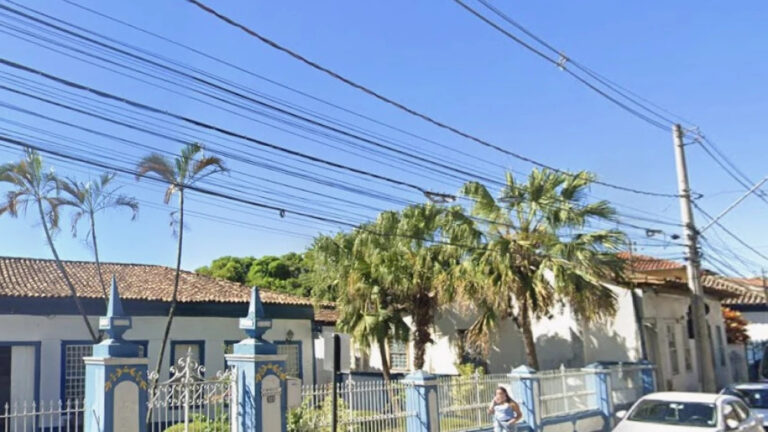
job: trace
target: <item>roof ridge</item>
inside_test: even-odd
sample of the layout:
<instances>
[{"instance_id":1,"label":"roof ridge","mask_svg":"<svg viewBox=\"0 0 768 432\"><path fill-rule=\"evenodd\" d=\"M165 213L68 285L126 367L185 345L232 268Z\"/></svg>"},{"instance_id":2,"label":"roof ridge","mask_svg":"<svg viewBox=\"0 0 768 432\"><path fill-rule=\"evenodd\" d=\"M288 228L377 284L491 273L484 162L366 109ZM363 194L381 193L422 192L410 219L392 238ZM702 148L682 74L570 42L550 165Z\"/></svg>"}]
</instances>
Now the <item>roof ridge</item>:
<instances>
[{"instance_id":1,"label":"roof ridge","mask_svg":"<svg viewBox=\"0 0 768 432\"><path fill-rule=\"evenodd\" d=\"M175 270L175 268L169 266L157 264L127 262L107 261L100 261L98 262L103 265L104 264L127 266L163 267ZM0 257L0 261L7 260L23 260L30 261L53 262L57 261L53 258L26 257L22 256L9 256L5 255ZM95 260L74 260L64 259L60 262L67 263L95 264ZM182 271L190 271L182 269Z\"/></svg>"}]
</instances>

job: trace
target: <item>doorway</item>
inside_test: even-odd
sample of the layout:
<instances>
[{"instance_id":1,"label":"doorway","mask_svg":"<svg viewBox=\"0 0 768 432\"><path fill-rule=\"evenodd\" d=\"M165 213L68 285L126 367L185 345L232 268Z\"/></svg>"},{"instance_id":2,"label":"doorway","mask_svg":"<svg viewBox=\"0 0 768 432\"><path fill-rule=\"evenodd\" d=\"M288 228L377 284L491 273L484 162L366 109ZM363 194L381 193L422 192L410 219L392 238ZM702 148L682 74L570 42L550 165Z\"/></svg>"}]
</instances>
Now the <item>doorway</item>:
<instances>
[{"instance_id":1,"label":"doorway","mask_svg":"<svg viewBox=\"0 0 768 432\"><path fill-rule=\"evenodd\" d=\"M0 412L3 411L6 404L10 404L11 378L11 346L0 346ZM0 417L0 430L5 430L6 425L4 419Z\"/></svg>"}]
</instances>

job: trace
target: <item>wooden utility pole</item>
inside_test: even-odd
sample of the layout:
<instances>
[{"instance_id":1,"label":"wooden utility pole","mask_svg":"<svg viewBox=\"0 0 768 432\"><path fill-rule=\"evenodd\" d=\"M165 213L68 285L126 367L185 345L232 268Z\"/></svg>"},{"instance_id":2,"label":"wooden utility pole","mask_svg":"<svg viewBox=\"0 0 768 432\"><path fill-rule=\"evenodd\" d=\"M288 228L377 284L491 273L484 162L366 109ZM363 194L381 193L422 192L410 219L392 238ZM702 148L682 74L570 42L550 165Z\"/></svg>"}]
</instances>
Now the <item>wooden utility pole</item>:
<instances>
[{"instance_id":1,"label":"wooden utility pole","mask_svg":"<svg viewBox=\"0 0 768 432\"><path fill-rule=\"evenodd\" d=\"M700 257L698 247L698 233L694 223L691 200L691 191L688 178L682 128L677 123L673 128L674 145L678 182L678 190L680 198L681 216L684 229L684 238L687 249L687 261L686 265L688 284L691 294L691 318L693 322L694 338L701 390L707 392L716 392L716 386L711 343L705 309L705 303L703 289L701 285Z\"/></svg>"}]
</instances>

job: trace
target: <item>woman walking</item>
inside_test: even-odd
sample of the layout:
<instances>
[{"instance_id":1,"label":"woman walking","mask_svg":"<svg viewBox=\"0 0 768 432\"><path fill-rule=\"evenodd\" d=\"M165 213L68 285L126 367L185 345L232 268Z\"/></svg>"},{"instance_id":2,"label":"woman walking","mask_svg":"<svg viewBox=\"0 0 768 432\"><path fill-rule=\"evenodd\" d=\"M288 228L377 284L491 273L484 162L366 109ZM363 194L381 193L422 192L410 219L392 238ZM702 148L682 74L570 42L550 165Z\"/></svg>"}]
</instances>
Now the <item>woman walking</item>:
<instances>
[{"instance_id":1,"label":"woman walking","mask_svg":"<svg viewBox=\"0 0 768 432\"><path fill-rule=\"evenodd\" d=\"M493 415L494 432L515 432L517 423L522 419L522 414L519 406L510 396L505 387L499 386L496 390L494 398L488 409L488 413Z\"/></svg>"}]
</instances>

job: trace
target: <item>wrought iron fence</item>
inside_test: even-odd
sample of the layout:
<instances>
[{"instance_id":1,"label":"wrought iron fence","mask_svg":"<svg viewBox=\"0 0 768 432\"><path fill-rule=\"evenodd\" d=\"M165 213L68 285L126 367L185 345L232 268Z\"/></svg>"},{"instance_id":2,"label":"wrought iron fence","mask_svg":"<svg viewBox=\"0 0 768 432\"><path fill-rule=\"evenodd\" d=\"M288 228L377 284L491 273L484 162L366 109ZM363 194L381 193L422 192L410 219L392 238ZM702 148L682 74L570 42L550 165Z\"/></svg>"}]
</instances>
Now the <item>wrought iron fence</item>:
<instances>
[{"instance_id":1,"label":"wrought iron fence","mask_svg":"<svg viewBox=\"0 0 768 432\"><path fill-rule=\"evenodd\" d=\"M404 431L408 417L416 416L416 412L408 411L405 404L406 392L410 384L402 382L371 381L361 382L348 381L337 384L338 398L337 406L339 431L348 432L389 432ZM332 391L332 384L302 385L302 405L288 413L289 430L300 432L308 432L312 431L327 432L331 431Z\"/></svg>"},{"instance_id":2,"label":"wrought iron fence","mask_svg":"<svg viewBox=\"0 0 768 432\"><path fill-rule=\"evenodd\" d=\"M576 369L567 369L562 365L561 368L556 370L539 372L542 418L552 417L597 409L596 388L588 381L592 373Z\"/></svg>"},{"instance_id":3,"label":"wrought iron fence","mask_svg":"<svg viewBox=\"0 0 768 432\"><path fill-rule=\"evenodd\" d=\"M205 379L205 366L199 364L192 356L191 350L179 360L176 366L171 367L171 378L167 381L151 386L148 399L148 408L150 415L148 426L149 431L185 432L196 431L224 432L229 430L231 414L230 410L237 406L231 402L236 391L236 373L230 369L218 372L214 378ZM151 382L157 382L158 376L153 372L150 376Z\"/></svg>"},{"instance_id":4,"label":"wrought iron fence","mask_svg":"<svg viewBox=\"0 0 768 432\"><path fill-rule=\"evenodd\" d=\"M83 402L77 400L69 401L57 401L43 402L39 403L33 402L16 403L12 404L6 403L0 414L0 431L7 432L54 432L75 432L83 430Z\"/></svg>"},{"instance_id":5,"label":"wrought iron fence","mask_svg":"<svg viewBox=\"0 0 768 432\"><path fill-rule=\"evenodd\" d=\"M488 427L492 425L492 419L487 410L495 395L495 391L500 385L504 385L512 393L516 387L511 378L504 374L479 375L479 374L468 376L456 376L442 377L438 379L438 399L440 430L444 432L453 432L473 430L483 427Z\"/></svg>"},{"instance_id":6,"label":"wrought iron fence","mask_svg":"<svg viewBox=\"0 0 768 432\"><path fill-rule=\"evenodd\" d=\"M611 377L611 395L614 406L626 406L633 403L643 396L643 372L649 369L654 370L653 365L626 365L620 363L610 367Z\"/></svg>"}]
</instances>

